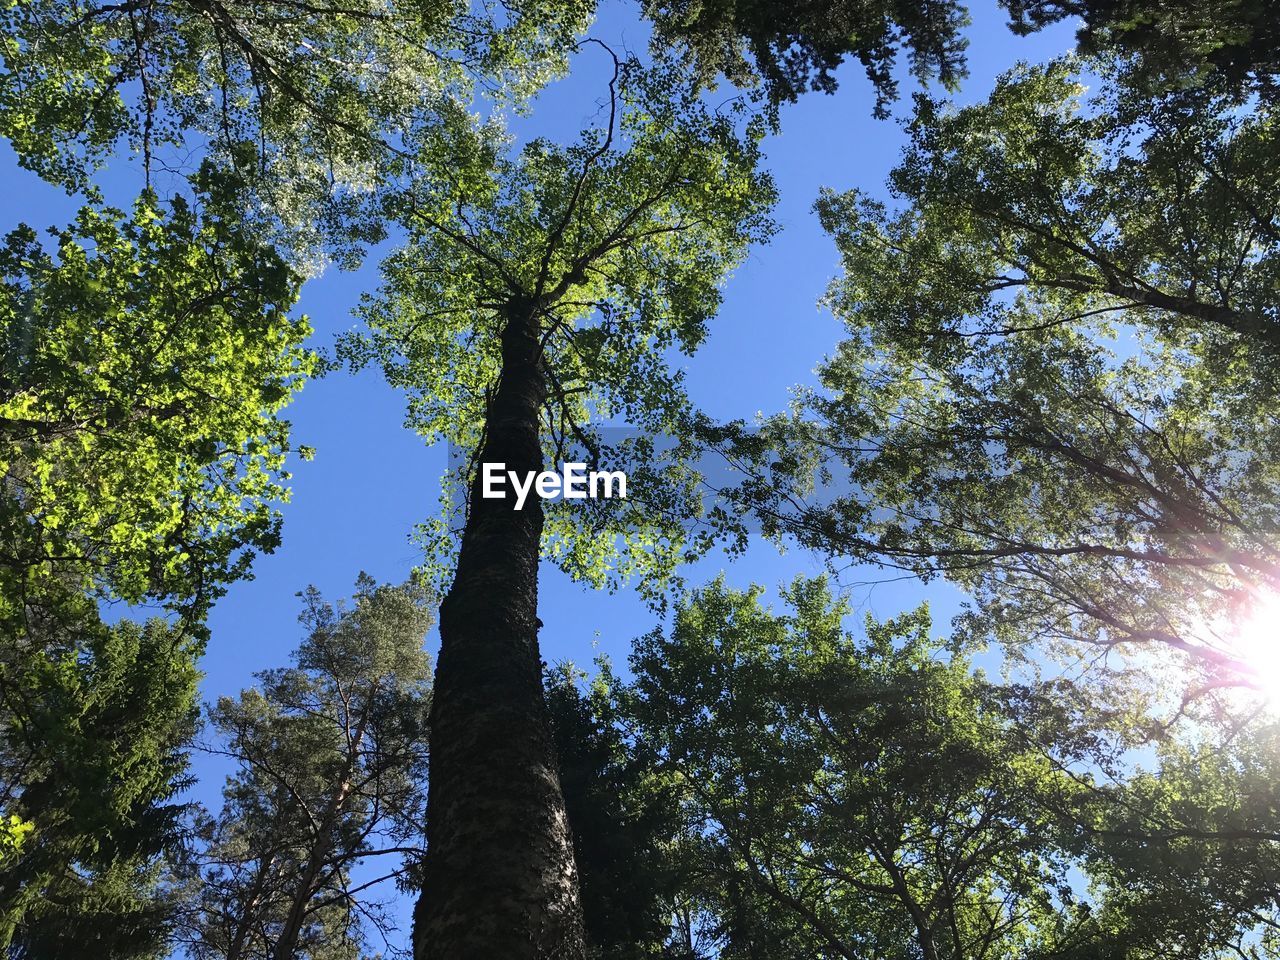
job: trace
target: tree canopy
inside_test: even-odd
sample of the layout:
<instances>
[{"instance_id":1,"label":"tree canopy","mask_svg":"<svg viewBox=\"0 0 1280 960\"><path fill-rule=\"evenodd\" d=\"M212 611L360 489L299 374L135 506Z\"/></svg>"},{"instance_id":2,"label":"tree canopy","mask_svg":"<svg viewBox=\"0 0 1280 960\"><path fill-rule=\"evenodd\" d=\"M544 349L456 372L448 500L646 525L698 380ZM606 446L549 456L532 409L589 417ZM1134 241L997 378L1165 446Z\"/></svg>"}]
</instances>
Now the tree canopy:
<instances>
[{"instance_id":1,"label":"tree canopy","mask_svg":"<svg viewBox=\"0 0 1280 960\"><path fill-rule=\"evenodd\" d=\"M1275 363L1277 358L1275 116L1269 103L1241 111L1233 95L1209 90L1158 103L1113 86L1085 99L1070 61L1020 69L1002 79L988 102L955 111L922 97L910 129L911 142L889 185L902 204L893 208L856 191L823 195L817 211L839 247L844 269L827 298L850 334L821 369L821 383L759 448L788 450L747 485L775 530L839 554L874 558L927 575L942 573L972 592L976 602L968 627L980 636L1112 649L1154 644L1203 671L1185 687L1193 696L1222 684L1257 682L1233 650L1235 626L1276 589ZM830 471L835 482L804 503L815 465Z\"/></svg>"},{"instance_id":2,"label":"tree canopy","mask_svg":"<svg viewBox=\"0 0 1280 960\"><path fill-rule=\"evenodd\" d=\"M860 62L875 93L875 115L885 117L899 90L899 56L905 53L912 78L923 84L933 81L952 91L967 74L965 29L970 23L968 4L953 2L848 2L844 0L714 0L646 0L645 13L653 20L659 44L678 48L706 84L721 74L740 87L758 87L773 108L810 90L831 93L836 89L836 70L848 59ZM1257 94L1273 99L1280 65L1275 53L1280 35L1280 17L1269 0L1177 0L1155 3L1144 0L1000 0L1014 33L1028 35L1065 20L1077 20L1079 52L1123 67L1127 84L1154 98L1208 84L1226 84L1239 95Z\"/></svg>"},{"instance_id":3,"label":"tree canopy","mask_svg":"<svg viewBox=\"0 0 1280 960\"><path fill-rule=\"evenodd\" d=\"M69 190L94 192L96 170L127 149L141 155L147 184L160 175L189 175L191 154L235 174L241 214L262 221L303 263L333 253L350 258L385 231L369 202L435 130L466 122L466 107L477 84L502 96L523 97L563 67L567 49L595 8L582 0L520 0L476 10L450 0L398 3L281 1L266 5L223 0L192 0L110 3L42 2L6 4L0 16L5 45L0 52L0 134L8 139L23 165Z\"/></svg>"},{"instance_id":4,"label":"tree canopy","mask_svg":"<svg viewBox=\"0 0 1280 960\"><path fill-rule=\"evenodd\" d=\"M766 140L806 90L831 92L846 60L864 68L883 119L905 78L954 93L965 76L968 9L960 0L644 0L635 12L655 27L646 59L585 38L592 0L0 0L0 128L17 164L77 198L73 223L43 233L21 224L0 242L0 947L13 956L352 960L395 945L379 890L417 894L412 951L417 960L781 960L836 957L905 960L1257 960L1280 953L1279 730L1247 628L1279 610L1280 177L1275 95L1280 16L1265 0L1003 0L1019 34L1079 17L1077 54L1013 69L968 107L919 93L887 199L868 188L823 191L815 208L842 264L825 300L846 331L788 412L715 426L694 408L681 366L708 336L730 274L776 230ZM196 691L212 605L279 543L294 446L284 408L322 364L294 307L304 278L333 261L350 268L385 240L390 251L337 354L353 368L374 364L407 399L406 427L452 450L439 515L418 531L428 556L412 584L387 588L362 575L351 607L304 593L304 639L291 662L206 710L212 748L232 766L214 813L186 801L199 721ZM850 601L824 578L794 580L776 610L722 578L686 594L679 572L719 543L745 550L750 516L775 540L961 587L965 610L940 639L925 607L852 630ZM604 665L588 689L572 665L546 675L538 592L544 559L595 589L632 584L665 622L636 641L627 672ZM527 474L576 461L630 475L626 498L519 502L482 496L481 463ZM567 143L524 134L521 115L550 80L603 53L608 79L587 128ZM707 447L748 470L732 502L703 502ZM137 199L128 211L107 204L135 158ZM423 642L439 599L440 650L433 678Z\"/></svg>"},{"instance_id":5,"label":"tree canopy","mask_svg":"<svg viewBox=\"0 0 1280 960\"><path fill-rule=\"evenodd\" d=\"M689 412L681 372L669 362L672 352L691 353L703 342L721 299L720 287L752 244L769 238L774 191L769 176L758 169L760 129L735 110L713 113L679 78L621 61L599 124L568 147L539 138L474 170L461 170L443 193L429 182L399 200L411 240L383 263L384 286L360 308L369 332L348 337L341 350L354 365L374 361L408 397L407 424L430 440L448 442L461 452L445 519L454 524L476 471L476 455L501 371L501 338L512 310L531 312L548 386L538 403L545 454L552 462L577 456L603 466L620 464L653 482L632 484L654 499L547 503L546 554L575 576L600 585L633 574L659 582L682 560L687 538L682 512L692 505L690 481L680 475L679 448L662 455L652 438L680 435ZM448 526L425 528L428 560L448 559L459 543ZM602 428L615 424L633 431L621 441ZM448 577L452 567L437 564L430 569Z\"/></svg>"},{"instance_id":6,"label":"tree canopy","mask_svg":"<svg viewBox=\"0 0 1280 960\"><path fill-rule=\"evenodd\" d=\"M289 316L299 281L279 257L247 236L214 192L193 205L179 199L167 205L144 195L129 218L120 211L85 208L71 227L51 232L51 246L26 226L8 234L0 259L4 355L0 387L0 462L3 468L3 556L0 560L0 618L11 641L31 617L59 617L58 606L85 597L166 603L197 621L227 583L244 574L251 552L276 546L290 441L280 412L311 371L313 360L302 346L309 324Z\"/></svg>"},{"instance_id":7,"label":"tree canopy","mask_svg":"<svg viewBox=\"0 0 1280 960\"><path fill-rule=\"evenodd\" d=\"M1240 94L1257 93L1273 99L1280 66L1276 53L1280 32L1280 16L1268 0L1175 0L1156 4L1137 0L1001 0L1011 16L1011 26L1017 33L1029 33L1071 17L1082 21L1077 37L1080 51L1086 55L1124 60L1127 79L1145 94L1155 95L1198 87L1205 83L1224 83Z\"/></svg>"},{"instance_id":8,"label":"tree canopy","mask_svg":"<svg viewBox=\"0 0 1280 960\"><path fill-rule=\"evenodd\" d=\"M4 682L0 711L0 776L5 814L30 825L19 847L6 858L0 880L0 943L12 957L157 958L165 946L173 904L161 883L164 863L182 855L186 806L177 795L189 784L187 746L198 722L196 644L184 631L155 618L142 625L126 621L111 627L82 623L75 643L64 642L15 658L7 643L0 669Z\"/></svg>"},{"instance_id":9,"label":"tree canopy","mask_svg":"<svg viewBox=\"0 0 1280 960\"><path fill-rule=\"evenodd\" d=\"M973 668L958 639L935 640L925 608L852 632L843 625L850 611L822 579L801 580L782 591L783 612L764 607L759 589L737 591L716 580L681 603L671 627L638 639L626 681L606 668L590 698L594 744L615 738L614 753L635 765L612 800L614 809L659 811L647 825L632 815L583 832L584 863L641 836L652 853L628 862L637 904L660 904L669 919L663 955L685 957L1041 958L1062 957L1266 956L1276 915L1274 805L1270 783L1277 767L1275 719L1207 736L1197 747L1164 738L1122 693L1107 701L1066 681L997 682ZM584 874L587 904L591 881L612 890L610 877ZM1138 746L1152 752L1155 761L1135 761Z\"/></svg>"},{"instance_id":10,"label":"tree canopy","mask_svg":"<svg viewBox=\"0 0 1280 960\"><path fill-rule=\"evenodd\" d=\"M900 52L906 51L912 76L919 81L938 80L945 88L953 89L966 74L964 28L969 22L966 6L953 0L931 3L891 0L868 3L855 0L727 0L718 3L695 0L647 0L646 8L660 39L681 49L707 83L721 73L738 86L758 84L772 105L795 100L808 90L831 92L836 88L835 70L847 59L859 60L875 92L875 114L884 117L899 88L895 70Z\"/></svg>"},{"instance_id":11,"label":"tree canopy","mask_svg":"<svg viewBox=\"0 0 1280 960\"><path fill-rule=\"evenodd\" d=\"M295 666L259 673L258 684L235 697L222 697L208 712L216 740L207 748L237 764L224 786L222 808L201 823L192 898L175 936L193 958L236 960L304 957L325 960L361 956L373 946L367 938L389 933L384 908L372 888L395 879L410 886L420 858L426 770L425 726L430 692L429 667L422 640L433 620L429 597L420 588L379 586L362 575L353 606L327 604L313 587L306 592L300 620L307 634L295 655Z\"/></svg>"}]
</instances>

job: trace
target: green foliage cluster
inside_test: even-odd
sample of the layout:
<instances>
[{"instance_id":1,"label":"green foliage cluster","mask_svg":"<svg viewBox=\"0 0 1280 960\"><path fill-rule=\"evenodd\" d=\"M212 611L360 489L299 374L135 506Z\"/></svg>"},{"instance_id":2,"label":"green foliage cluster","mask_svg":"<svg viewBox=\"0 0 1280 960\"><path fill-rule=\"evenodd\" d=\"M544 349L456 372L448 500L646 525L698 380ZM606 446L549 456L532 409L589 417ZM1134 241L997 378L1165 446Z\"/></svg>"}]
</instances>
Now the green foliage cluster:
<instances>
[{"instance_id":1,"label":"green foliage cluster","mask_svg":"<svg viewBox=\"0 0 1280 960\"><path fill-rule=\"evenodd\" d=\"M1068 18L1079 18L1078 45L1083 54L1106 58L1119 57L1125 63L1126 80L1145 94L1159 95L1172 90L1192 89L1207 83L1225 82L1239 94L1257 93L1273 99L1280 70L1280 14L1269 0L1167 0L1158 4L1136 0L1003 0L1015 32L1027 34Z\"/></svg>"},{"instance_id":2,"label":"green foliage cluster","mask_svg":"<svg viewBox=\"0 0 1280 960\"><path fill-rule=\"evenodd\" d=\"M26 839L35 826L29 821L25 821L16 815L10 815L2 824L3 831L0 838L0 863L11 862L19 854Z\"/></svg>"},{"instance_id":3,"label":"green foliage cluster","mask_svg":"<svg viewBox=\"0 0 1280 960\"><path fill-rule=\"evenodd\" d=\"M776 118L776 107L810 90L832 93L837 86L835 71L848 59L860 62L875 92L875 114L883 118L899 93L898 56L907 53L912 77L923 84L933 79L952 91L967 74L965 29L970 22L967 4L952 2L848 2L844 0L646 0L645 13L654 23L659 47L676 47L705 85L722 75L741 88L760 87ZM1125 84L1144 95L1153 97L1225 83L1240 97L1255 93L1273 99L1280 66L1276 51L1280 37L1280 15L1267 0L1002 0L1013 31L1026 36L1065 20L1077 20L1079 52L1123 67Z\"/></svg>"},{"instance_id":4,"label":"green foliage cluster","mask_svg":"<svg viewBox=\"0 0 1280 960\"><path fill-rule=\"evenodd\" d=\"M934 79L952 90L966 74L964 28L970 23L966 6L953 0L932 3L892 0L798 0L647 0L646 11L662 41L681 48L704 82L712 82L719 73L741 88L759 84L772 105L795 100L808 90L832 93L836 87L835 71L847 59L856 59L863 66L876 94L875 115L884 117L899 88L895 70L900 49L907 49L912 77L922 82Z\"/></svg>"},{"instance_id":5,"label":"green foliage cluster","mask_svg":"<svg viewBox=\"0 0 1280 960\"><path fill-rule=\"evenodd\" d=\"M1115 958L1266 956L1274 923L1276 724L1272 718L1186 745L1155 731L1133 704L1110 705L1070 682L996 683L980 673L955 646L934 640L926 608L852 632L843 626L850 607L833 597L825 580L798 580L783 592L785 613L763 607L759 589L736 592L719 579L681 603L669 632L656 631L638 640L627 682L607 668L585 697L568 672L552 679L550 703L563 729L577 729L589 749L570 752L565 781L569 810L588 809L580 838L584 896L600 956L736 957ZM602 779L584 789L571 771L586 758ZM611 910L610 892L627 891L626 912ZM1137 748L1154 759L1147 772L1134 762Z\"/></svg>"},{"instance_id":6,"label":"green foliage cluster","mask_svg":"<svg viewBox=\"0 0 1280 960\"><path fill-rule=\"evenodd\" d=\"M682 435L689 411L682 375L670 358L697 349L720 302L720 286L751 244L769 237L773 184L757 167L762 130L736 110L713 113L678 74L629 62L618 63L606 120L566 148L537 138L514 154L498 153L478 170L461 169L447 190L426 182L400 200L411 241L383 263L383 288L360 308L369 333L349 337L340 349L353 366L376 360L389 381L409 395L407 424L433 442L444 440L467 452L477 449L500 372L500 336L513 314L532 313L542 345L541 366L549 383L542 434L548 459L555 463L570 451L603 467L624 467L644 497L547 506L544 553L578 578L601 586L634 575L654 593L691 549L683 520L696 503L693 475L679 450L658 453L652 438ZM459 512L446 510L441 526L425 529L430 572L447 579ZM609 450L597 428L622 423L639 432L633 440ZM475 465L468 461L454 482L466 490Z\"/></svg>"},{"instance_id":7,"label":"green foliage cluster","mask_svg":"<svg viewBox=\"0 0 1280 960\"><path fill-rule=\"evenodd\" d=\"M200 210L178 199L167 208L146 195L131 215L85 207L72 227L52 232L52 251L26 226L10 233L0 254L0 332L4 345L0 377L0 470L4 476L0 512L0 622L12 637L36 608L53 617L58 603L81 597L164 602L197 620L226 583L244 575L251 550L271 550L279 541L279 514L272 504L286 499L288 424L278 415L312 369L313 360L301 345L310 328L287 314L297 295L297 279L284 263L225 215L216 196L206 196Z\"/></svg>"},{"instance_id":8,"label":"green foliage cluster","mask_svg":"<svg viewBox=\"0 0 1280 960\"><path fill-rule=\"evenodd\" d=\"M14 958L75 957L159 957L162 953L172 904L161 882L161 859L179 855L184 839L182 823L186 807L177 797L187 783L187 747L198 721L196 642L181 629L154 618L143 626L127 621L111 627L93 623L71 640L55 640L34 651L5 645L0 667L4 695L0 707L0 783L4 784L3 805L22 842L7 850L0 879L0 942Z\"/></svg>"},{"instance_id":9,"label":"green foliage cluster","mask_svg":"<svg viewBox=\"0 0 1280 960\"><path fill-rule=\"evenodd\" d=\"M737 594L714 582L679 611L669 636L653 633L639 642L631 663L637 675L630 704L642 739L683 787L688 850L704 883L705 923L718 938L720 956L906 955L986 958L1012 955L1052 938L1059 914L1053 899L1067 892L1065 850L1033 800L1059 777L1051 762L1002 715L997 695L959 659L945 660L931 638L924 610L870 628L865 642L857 644L841 625L848 608L833 603L822 581L797 582L784 596L793 610L780 617L760 608L758 591Z\"/></svg>"},{"instance_id":10,"label":"green foliage cluster","mask_svg":"<svg viewBox=\"0 0 1280 960\"><path fill-rule=\"evenodd\" d=\"M1030 641L1111 648L1155 643L1181 664L1187 654L1203 675L1187 692L1257 680L1231 650L1231 627L1280 585L1275 505L1280 487L1275 381L1280 240L1272 224L1279 210L1275 110L1265 101L1243 110L1232 94L1208 89L1155 102L1112 85L1085 99L1072 61L1019 69L999 82L989 101L957 111L921 98L906 152L890 183L901 204L889 207L857 191L824 194L817 210L840 250L844 271L827 298L849 333L820 371L821 388L801 397L795 414L775 421L762 448L786 450L745 488L766 511L772 531L842 554L876 558L923 575L946 574L977 598L970 630L1018 646ZM841 479L835 495L799 512L787 505L817 468Z\"/></svg>"},{"instance_id":11,"label":"green foliage cluster","mask_svg":"<svg viewBox=\"0 0 1280 960\"><path fill-rule=\"evenodd\" d=\"M161 948L171 907L159 887L161 859L173 853L182 836L174 797L185 783L186 746L194 730L195 688L205 612L229 583L245 575L253 552L273 549L279 541L279 503L287 499L288 423L278 414L311 371L314 359L301 345L310 328L287 314L297 295L297 277L277 255L257 242L227 210L223 181L206 174L195 204L143 195L131 213L86 206L69 228L51 231L51 245L24 225L8 235L0 252L0 688L2 811L27 834L4 858L1 938L20 956L149 956ZM96 607L110 601L164 605L175 621L104 625Z\"/></svg>"},{"instance_id":12,"label":"green foliage cluster","mask_svg":"<svg viewBox=\"0 0 1280 960\"><path fill-rule=\"evenodd\" d=\"M141 154L148 181L154 168L185 170L185 158L193 151L237 177L241 214L281 231L275 237L301 257L316 258L327 250L351 259L364 242L382 236L383 226L369 202L435 130L467 122L466 107L477 83L518 101L563 69L572 39L589 21L595 5L583 0L517 0L475 10L453 0L246 3L239 0L128 0L122 3L11 0L0 7L0 130L24 166L71 191L96 193L94 173L126 148Z\"/></svg>"}]
</instances>

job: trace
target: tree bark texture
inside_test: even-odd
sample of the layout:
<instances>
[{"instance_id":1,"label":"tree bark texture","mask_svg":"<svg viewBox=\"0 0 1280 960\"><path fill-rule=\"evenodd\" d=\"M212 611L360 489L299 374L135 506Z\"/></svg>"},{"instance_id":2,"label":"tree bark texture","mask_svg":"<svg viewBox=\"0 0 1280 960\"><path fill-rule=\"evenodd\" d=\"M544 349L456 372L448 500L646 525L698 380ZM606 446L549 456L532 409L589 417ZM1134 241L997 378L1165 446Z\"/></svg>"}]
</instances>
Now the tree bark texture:
<instances>
[{"instance_id":1,"label":"tree bark texture","mask_svg":"<svg viewBox=\"0 0 1280 960\"><path fill-rule=\"evenodd\" d=\"M573 851L543 697L542 666L538 645L537 582L543 515L540 498L533 494L517 512L512 497L482 500L477 468L454 581L440 608L441 649L434 682L430 721L430 765L425 886L415 915L415 960L582 960L585 951ZM513 304L502 339L502 372L489 406L479 462L500 462L519 472L543 470L539 418L547 395L534 304Z\"/></svg>"}]
</instances>

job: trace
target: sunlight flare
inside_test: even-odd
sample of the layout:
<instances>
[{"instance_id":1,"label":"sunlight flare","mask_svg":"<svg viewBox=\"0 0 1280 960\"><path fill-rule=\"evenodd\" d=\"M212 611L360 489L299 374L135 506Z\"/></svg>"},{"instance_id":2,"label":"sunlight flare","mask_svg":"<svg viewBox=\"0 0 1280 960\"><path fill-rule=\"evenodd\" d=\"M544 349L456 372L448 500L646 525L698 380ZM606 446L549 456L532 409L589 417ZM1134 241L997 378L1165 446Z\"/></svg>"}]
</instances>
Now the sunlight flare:
<instances>
[{"instance_id":1,"label":"sunlight flare","mask_svg":"<svg viewBox=\"0 0 1280 960\"><path fill-rule=\"evenodd\" d=\"M1249 679L1268 700L1280 704L1280 594L1269 593L1257 599L1235 628L1229 653L1248 664L1250 670Z\"/></svg>"}]
</instances>

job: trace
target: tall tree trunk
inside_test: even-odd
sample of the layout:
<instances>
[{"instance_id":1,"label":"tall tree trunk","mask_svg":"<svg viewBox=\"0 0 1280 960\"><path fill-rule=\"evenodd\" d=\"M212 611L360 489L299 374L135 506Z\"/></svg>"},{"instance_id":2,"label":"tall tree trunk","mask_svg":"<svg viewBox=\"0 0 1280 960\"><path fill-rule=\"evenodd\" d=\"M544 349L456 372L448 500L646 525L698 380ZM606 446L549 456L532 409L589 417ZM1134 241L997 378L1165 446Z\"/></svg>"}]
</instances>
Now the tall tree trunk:
<instances>
[{"instance_id":1,"label":"tall tree trunk","mask_svg":"<svg viewBox=\"0 0 1280 960\"><path fill-rule=\"evenodd\" d=\"M440 607L441 644L431 707L426 882L415 920L415 958L423 960L580 960L585 952L573 851L543 696L541 660L538 647L537 580L543 513L536 493L516 512L513 498L482 500L477 470L454 583ZM512 303L502 341L502 373L490 405L479 463L505 463L507 471L541 471L540 419L546 393L534 304Z\"/></svg>"},{"instance_id":2,"label":"tall tree trunk","mask_svg":"<svg viewBox=\"0 0 1280 960\"><path fill-rule=\"evenodd\" d=\"M273 953L273 960L293 960L310 902L315 892L320 873L333 851L333 840L339 819L349 798L361 747L378 684L374 683L369 690L354 733L350 738L345 766L321 816L308 858L298 882L287 916Z\"/></svg>"},{"instance_id":3,"label":"tall tree trunk","mask_svg":"<svg viewBox=\"0 0 1280 960\"><path fill-rule=\"evenodd\" d=\"M249 891L241 908L235 931L227 949L226 960L240 960L247 942L250 931L256 918L255 914L276 854L272 853L269 858L265 854L259 861L259 867Z\"/></svg>"}]
</instances>

